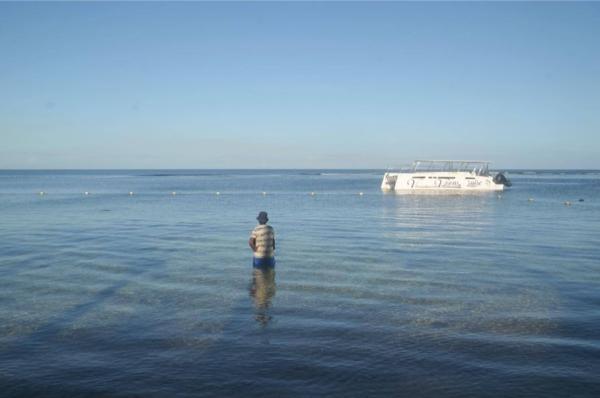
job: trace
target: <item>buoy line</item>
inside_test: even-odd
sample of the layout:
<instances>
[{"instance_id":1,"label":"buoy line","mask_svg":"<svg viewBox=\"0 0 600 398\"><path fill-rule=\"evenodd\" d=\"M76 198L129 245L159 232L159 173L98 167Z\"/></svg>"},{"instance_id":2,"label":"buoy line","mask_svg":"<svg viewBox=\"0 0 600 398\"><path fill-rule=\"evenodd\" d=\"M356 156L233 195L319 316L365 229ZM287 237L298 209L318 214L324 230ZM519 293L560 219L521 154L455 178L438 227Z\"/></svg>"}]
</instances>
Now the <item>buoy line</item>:
<instances>
[{"instance_id":1,"label":"buoy line","mask_svg":"<svg viewBox=\"0 0 600 398\"><path fill-rule=\"evenodd\" d=\"M222 192L218 191L212 192L191 192L190 195L211 195L220 196ZM571 206L577 202L581 203L586 200L582 198L573 201L569 200L566 200L559 202L565 206ZM275 195L279 194L288 195L301 195L301 192L295 192L283 191L285 192L275 193ZM348 192L347 195L353 195L364 196L366 192L360 191L358 192ZM255 193L249 192L232 192L233 195L252 195ZM171 196L175 196L179 194L177 191L168 191L163 193ZM48 191L38 191L36 195L43 196L48 195ZM82 191L83 196L92 196L92 191ZM311 191L307 194L312 197L316 197L318 193L315 191ZM264 197L270 194L266 191L260 191L258 194ZM528 197L526 202L532 203L537 200L533 197ZM128 191L128 196L134 196L138 194L133 191ZM498 199L503 199L504 197L501 193L494 196ZM329 193L334 195L339 194L344 195L347 193L341 193L333 191L334 192ZM113 192L107 192L99 194L112 195L116 193ZM327 196L328 192L320 192ZM156 193L151 192L151 196Z\"/></svg>"}]
</instances>

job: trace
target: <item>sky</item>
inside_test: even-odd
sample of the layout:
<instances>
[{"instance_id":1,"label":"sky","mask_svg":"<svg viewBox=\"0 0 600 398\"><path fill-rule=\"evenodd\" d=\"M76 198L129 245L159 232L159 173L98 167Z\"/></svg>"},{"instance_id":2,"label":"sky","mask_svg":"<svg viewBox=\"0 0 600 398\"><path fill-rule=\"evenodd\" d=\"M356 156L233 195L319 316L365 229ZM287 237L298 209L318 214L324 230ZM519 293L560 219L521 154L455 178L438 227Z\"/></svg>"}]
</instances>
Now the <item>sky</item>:
<instances>
[{"instance_id":1,"label":"sky","mask_svg":"<svg viewBox=\"0 0 600 398\"><path fill-rule=\"evenodd\" d=\"M66 3L0 3L0 169L241 168L383 168L405 164L415 159L458 159L489 160L499 168L600 168L600 3L343 3L271 3Z\"/></svg>"}]
</instances>

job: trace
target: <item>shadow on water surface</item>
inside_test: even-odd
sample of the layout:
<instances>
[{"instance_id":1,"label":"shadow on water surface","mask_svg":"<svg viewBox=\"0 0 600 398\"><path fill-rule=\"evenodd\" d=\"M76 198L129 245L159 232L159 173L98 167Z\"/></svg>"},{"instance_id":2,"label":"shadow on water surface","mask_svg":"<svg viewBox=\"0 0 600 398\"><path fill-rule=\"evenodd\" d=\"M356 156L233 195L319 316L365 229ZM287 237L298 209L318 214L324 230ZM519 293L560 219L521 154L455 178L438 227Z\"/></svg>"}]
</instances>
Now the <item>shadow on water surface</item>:
<instances>
[{"instance_id":1,"label":"shadow on water surface","mask_svg":"<svg viewBox=\"0 0 600 398\"><path fill-rule=\"evenodd\" d=\"M0 364L5 363L0 369L0 396L18 397L23 396L40 396L43 390L45 396L77 396L81 394L88 396L100 394L103 389L100 385L93 388L77 385L77 377L88 379L91 375L88 370L62 369L66 373L72 374L69 383L54 378L56 371L54 361L58 357L71 355L69 344L76 346L81 343L74 341L65 341L62 334L79 320L92 313L144 274L165 265L165 261L149 258L144 261L144 266L134 267L115 283L99 290L86 300L51 317L44 323L31 332L10 340L9 344L0 347ZM26 364L31 363L25 366L29 369L29 373L25 379L19 370L20 363ZM11 376L14 371L18 373Z\"/></svg>"}]
</instances>

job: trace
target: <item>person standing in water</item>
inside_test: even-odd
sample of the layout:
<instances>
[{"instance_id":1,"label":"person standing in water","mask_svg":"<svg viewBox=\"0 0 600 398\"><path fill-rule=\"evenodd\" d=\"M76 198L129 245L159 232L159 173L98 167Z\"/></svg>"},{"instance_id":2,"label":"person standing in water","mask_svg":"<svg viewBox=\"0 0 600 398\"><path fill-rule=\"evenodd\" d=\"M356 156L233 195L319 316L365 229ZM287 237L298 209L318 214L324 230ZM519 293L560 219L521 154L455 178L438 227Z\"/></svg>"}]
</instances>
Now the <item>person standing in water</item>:
<instances>
[{"instance_id":1,"label":"person standing in water","mask_svg":"<svg viewBox=\"0 0 600 398\"><path fill-rule=\"evenodd\" d=\"M267 224L268 220L268 214L262 210L257 217L259 225L254 228L250 236L249 245L253 252L253 267L266 267L275 265L275 260L274 256L275 248L275 236L273 228Z\"/></svg>"}]
</instances>

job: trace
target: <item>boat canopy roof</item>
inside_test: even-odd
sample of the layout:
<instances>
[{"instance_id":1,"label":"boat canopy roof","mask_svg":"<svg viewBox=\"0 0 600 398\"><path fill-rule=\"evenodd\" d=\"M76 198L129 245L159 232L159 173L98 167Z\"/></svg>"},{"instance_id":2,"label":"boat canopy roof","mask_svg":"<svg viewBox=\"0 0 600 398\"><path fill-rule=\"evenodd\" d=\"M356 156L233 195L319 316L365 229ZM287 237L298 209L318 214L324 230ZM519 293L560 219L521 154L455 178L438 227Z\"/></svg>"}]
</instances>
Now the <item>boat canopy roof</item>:
<instances>
[{"instance_id":1,"label":"boat canopy roof","mask_svg":"<svg viewBox=\"0 0 600 398\"><path fill-rule=\"evenodd\" d=\"M490 162L486 161L458 160L417 160L413 162L412 169L413 172L420 171L424 171L437 172L441 171L448 172L471 172L478 175L486 175L490 171L488 170Z\"/></svg>"}]
</instances>

